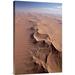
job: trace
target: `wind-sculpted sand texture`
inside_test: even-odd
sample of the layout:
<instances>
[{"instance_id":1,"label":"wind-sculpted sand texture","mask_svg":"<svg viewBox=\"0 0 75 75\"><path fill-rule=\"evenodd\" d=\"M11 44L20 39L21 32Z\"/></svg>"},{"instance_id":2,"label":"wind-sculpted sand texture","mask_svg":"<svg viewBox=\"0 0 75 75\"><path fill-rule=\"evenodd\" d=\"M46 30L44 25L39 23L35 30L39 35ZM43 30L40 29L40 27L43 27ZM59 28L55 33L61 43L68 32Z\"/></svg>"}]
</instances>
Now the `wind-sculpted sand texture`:
<instances>
[{"instance_id":1,"label":"wind-sculpted sand texture","mask_svg":"<svg viewBox=\"0 0 75 75\"><path fill-rule=\"evenodd\" d=\"M62 65L61 53L56 50L55 49L52 53L51 50L50 52L51 48L47 49L49 48L43 48L41 49L41 48L37 50L39 51L34 52L36 53L32 52L33 54L32 55L35 62L36 63L40 65L38 66L42 66L46 71L54 73L57 72L61 72L62 71L62 67L61 63ZM52 46L51 45L51 47L52 47ZM53 50L53 49L52 48L52 50Z\"/></svg>"},{"instance_id":2,"label":"wind-sculpted sand texture","mask_svg":"<svg viewBox=\"0 0 75 75\"><path fill-rule=\"evenodd\" d=\"M62 60L61 53L62 55L61 44L62 40L61 39L61 32L62 34L61 29L62 29L61 22L61 18L57 17L58 16L54 16L52 17L51 15L47 14L40 14L36 13L22 12L16 11L15 14L15 37L14 42L15 40L14 54L15 52L14 59L15 57L14 61L14 65L15 73L18 74L35 73L39 73L56 72L61 72L62 67L61 66L62 61L60 60ZM39 36L38 34L38 38L41 38L40 40L38 40L34 37L35 33L36 35L37 29L40 36ZM44 37L41 36L41 35L44 35ZM44 39L42 41L42 38Z\"/></svg>"}]
</instances>

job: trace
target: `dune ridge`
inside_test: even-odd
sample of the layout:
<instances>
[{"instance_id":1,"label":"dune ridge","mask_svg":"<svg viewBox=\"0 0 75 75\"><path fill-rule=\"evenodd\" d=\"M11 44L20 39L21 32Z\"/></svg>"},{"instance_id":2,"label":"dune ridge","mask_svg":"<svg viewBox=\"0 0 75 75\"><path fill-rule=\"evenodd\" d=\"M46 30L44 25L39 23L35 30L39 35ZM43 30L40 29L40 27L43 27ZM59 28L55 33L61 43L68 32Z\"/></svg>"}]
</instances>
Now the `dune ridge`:
<instances>
[{"instance_id":1,"label":"dune ridge","mask_svg":"<svg viewBox=\"0 0 75 75\"><path fill-rule=\"evenodd\" d=\"M54 15L52 19L52 15L46 14L35 13L25 12L15 12L15 37L14 41L15 40L14 56L15 60L14 58L14 63L15 73L18 74L25 74L36 73L40 73L57 72L61 72L61 64L62 58L61 39L61 27L62 29L61 22L61 18L59 21L57 15L54 19ZM36 34L37 30L38 28L38 32L40 36L39 36L35 38L34 35ZM35 39L37 38L41 39L39 40ZM42 38L41 35L44 35ZM49 63L50 61L50 65ZM43 38L45 39L42 39ZM48 40L45 40L46 39Z\"/></svg>"}]
</instances>

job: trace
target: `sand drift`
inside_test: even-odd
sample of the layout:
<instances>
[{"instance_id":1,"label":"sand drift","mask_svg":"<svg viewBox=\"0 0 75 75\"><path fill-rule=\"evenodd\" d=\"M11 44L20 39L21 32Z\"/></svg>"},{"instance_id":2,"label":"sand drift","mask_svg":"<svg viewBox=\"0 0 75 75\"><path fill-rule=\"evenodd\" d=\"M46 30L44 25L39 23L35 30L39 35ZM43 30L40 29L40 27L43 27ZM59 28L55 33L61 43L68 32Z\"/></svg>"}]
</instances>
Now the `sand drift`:
<instances>
[{"instance_id":1,"label":"sand drift","mask_svg":"<svg viewBox=\"0 0 75 75\"><path fill-rule=\"evenodd\" d=\"M62 42L61 38L62 32L62 26L61 17L57 16L55 16L48 14L43 14L27 12L22 12L16 11L15 14L15 47L14 54L15 52L14 59L15 57L14 62L15 73L18 74L23 74L40 73L46 73L53 72L51 73L57 72L61 72L62 70Z\"/></svg>"},{"instance_id":2,"label":"sand drift","mask_svg":"<svg viewBox=\"0 0 75 75\"><path fill-rule=\"evenodd\" d=\"M39 30L38 26L35 26L30 28L35 32L32 34L32 36L35 41L34 45L35 44L39 43L38 44L38 50L34 51L35 52L31 51L33 52L30 51L32 55L34 62L40 66L42 66L43 67L45 72L61 72L62 67L61 62L62 64L61 57L61 52L54 47L51 40L49 35L47 34L45 34L38 32ZM58 43L57 42L57 44L58 44ZM43 47L40 47L41 46Z\"/></svg>"}]
</instances>

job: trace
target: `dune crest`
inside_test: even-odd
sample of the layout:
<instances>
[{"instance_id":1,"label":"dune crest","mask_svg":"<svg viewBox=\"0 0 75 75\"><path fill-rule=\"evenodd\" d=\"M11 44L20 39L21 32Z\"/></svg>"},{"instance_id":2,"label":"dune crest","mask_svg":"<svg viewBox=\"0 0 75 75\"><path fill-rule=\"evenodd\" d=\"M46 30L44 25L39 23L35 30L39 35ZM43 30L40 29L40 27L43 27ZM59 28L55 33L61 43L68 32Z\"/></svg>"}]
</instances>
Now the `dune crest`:
<instances>
[{"instance_id":1,"label":"dune crest","mask_svg":"<svg viewBox=\"0 0 75 75\"><path fill-rule=\"evenodd\" d=\"M60 46L62 41L61 40L61 26L57 19L56 17L56 19L52 18L52 16L51 15L32 13L29 15L27 11L27 14L25 11L24 13L20 12L16 12L15 15L15 59L14 63L15 67L15 73L19 74L20 72L20 74L25 73L25 74L28 73L41 73L56 72L54 71L59 72L57 71L61 72L61 68L60 66L62 58L61 57L62 50L60 48L62 47Z\"/></svg>"},{"instance_id":2,"label":"dune crest","mask_svg":"<svg viewBox=\"0 0 75 75\"><path fill-rule=\"evenodd\" d=\"M49 35L47 34L45 34L38 32L39 30L37 26L36 25L36 29L33 25L34 32L33 35L33 37L36 41L37 43L41 43L42 41L42 45L43 44L47 44L49 46L45 47L46 46L44 45L44 47L40 48L42 47L38 46L39 47L36 51L32 52L31 52L33 60L34 60L34 62L40 66L42 66L46 71L51 72L61 72L61 61L62 63L61 56L61 52L54 47L51 40ZM41 45L41 44L40 44L40 45Z\"/></svg>"}]
</instances>

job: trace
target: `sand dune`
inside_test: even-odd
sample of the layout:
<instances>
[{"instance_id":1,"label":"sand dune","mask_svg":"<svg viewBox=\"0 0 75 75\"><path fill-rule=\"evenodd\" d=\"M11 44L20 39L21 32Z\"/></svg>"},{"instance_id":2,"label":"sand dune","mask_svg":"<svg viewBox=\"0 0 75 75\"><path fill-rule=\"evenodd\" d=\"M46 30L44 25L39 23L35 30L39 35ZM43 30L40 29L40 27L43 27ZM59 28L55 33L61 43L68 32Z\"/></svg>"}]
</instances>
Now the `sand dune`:
<instances>
[{"instance_id":1,"label":"sand dune","mask_svg":"<svg viewBox=\"0 0 75 75\"><path fill-rule=\"evenodd\" d=\"M45 58L47 54L47 57L50 52L49 48L47 44L41 45L44 43L42 42L37 42L36 39L35 40L33 36L31 39L31 35L35 33L35 28L38 28L38 32L41 34L46 34L51 38L51 42L55 48L54 53L51 54L55 55L57 50L57 55L59 55L58 53L62 52L61 45L62 47L62 42L61 37L62 33L61 30L62 32L61 18L58 16L54 16L47 14L43 14L23 12L16 11L15 14L15 34L14 38L15 36L14 42L15 40L14 45L15 43L14 52L14 69L16 74L31 73L40 73L45 72L43 73L50 72L50 69L48 72L48 68L44 68L44 66L42 65L40 65L34 61L33 56L31 53L31 51L34 52L36 52L40 47L44 49L46 49L44 50L48 52L47 53L46 55L42 53L41 55L43 54ZM54 57L56 56L52 56L52 58L50 54L51 60L47 61L47 63L51 62L52 64L55 60L57 61L53 64L51 65L55 65L55 67L56 69L51 69L51 73L52 72L53 72L52 70L54 70L55 73L55 71L57 72L59 71L55 70L60 67L56 64L58 59L59 62L58 56L56 59ZM53 62L50 61L52 60ZM42 60L41 58L40 60ZM39 60L38 61L39 63Z\"/></svg>"}]
</instances>

